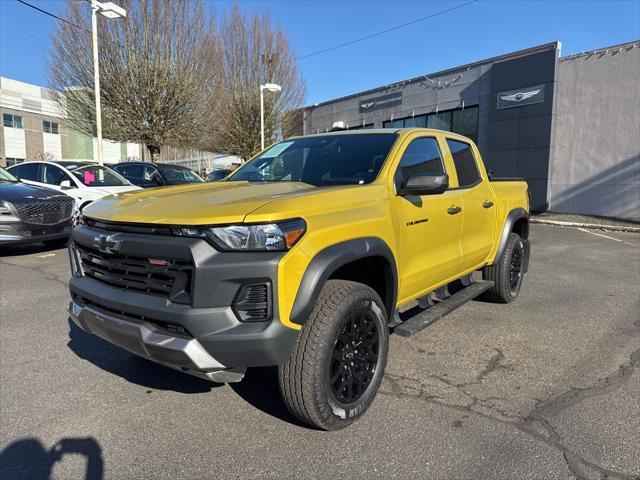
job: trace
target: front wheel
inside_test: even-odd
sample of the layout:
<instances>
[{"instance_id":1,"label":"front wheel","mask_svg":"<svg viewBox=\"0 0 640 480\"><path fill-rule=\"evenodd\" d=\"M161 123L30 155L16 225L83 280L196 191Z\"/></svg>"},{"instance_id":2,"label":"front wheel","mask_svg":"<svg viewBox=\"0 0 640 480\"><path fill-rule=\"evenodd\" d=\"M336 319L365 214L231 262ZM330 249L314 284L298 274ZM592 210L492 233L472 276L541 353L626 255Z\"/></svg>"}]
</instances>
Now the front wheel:
<instances>
[{"instance_id":1,"label":"front wheel","mask_svg":"<svg viewBox=\"0 0 640 480\"><path fill-rule=\"evenodd\" d=\"M284 402L291 413L304 422L326 430L339 430L351 424L367 410L378 391L386 365L389 340L386 312L378 294L368 286L354 282L342 280L330 280L324 286L313 311L303 328L288 361L279 368L279 385Z\"/></svg>"},{"instance_id":2,"label":"front wheel","mask_svg":"<svg viewBox=\"0 0 640 480\"><path fill-rule=\"evenodd\" d=\"M488 266L483 269L483 279L494 281L494 286L483 295L488 300L501 303L509 303L517 298L521 287L524 274L525 247L522 239L517 233L510 233L506 244L500 257L495 265Z\"/></svg>"}]
</instances>

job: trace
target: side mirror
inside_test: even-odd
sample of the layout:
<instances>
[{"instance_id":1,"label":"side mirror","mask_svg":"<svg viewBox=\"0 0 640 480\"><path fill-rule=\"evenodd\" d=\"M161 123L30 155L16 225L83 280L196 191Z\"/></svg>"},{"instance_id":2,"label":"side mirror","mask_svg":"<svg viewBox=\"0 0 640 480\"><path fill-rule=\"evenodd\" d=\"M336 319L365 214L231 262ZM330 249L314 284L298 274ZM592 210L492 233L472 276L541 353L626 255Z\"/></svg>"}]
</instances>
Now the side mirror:
<instances>
[{"instance_id":1,"label":"side mirror","mask_svg":"<svg viewBox=\"0 0 640 480\"><path fill-rule=\"evenodd\" d=\"M445 192L449 185L449 179L447 174L437 175L420 174L410 176L406 182L398 190L398 195L404 196L409 195L415 195L415 196L439 194Z\"/></svg>"},{"instance_id":2,"label":"side mirror","mask_svg":"<svg viewBox=\"0 0 640 480\"><path fill-rule=\"evenodd\" d=\"M62 180L59 185L63 189L69 189L73 188L73 186L70 180Z\"/></svg>"}]
</instances>

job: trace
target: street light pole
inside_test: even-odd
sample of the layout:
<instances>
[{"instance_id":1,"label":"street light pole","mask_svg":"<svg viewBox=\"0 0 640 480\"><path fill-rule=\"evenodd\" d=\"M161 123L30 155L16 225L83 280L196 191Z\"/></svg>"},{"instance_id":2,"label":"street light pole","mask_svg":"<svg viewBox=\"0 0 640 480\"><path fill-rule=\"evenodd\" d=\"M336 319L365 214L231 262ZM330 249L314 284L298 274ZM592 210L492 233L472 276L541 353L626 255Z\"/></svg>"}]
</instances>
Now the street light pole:
<instances>
[{"instance_id":1,"label":"street light pole","mask_svg":"<svg viewBox=\"0 0 640 480\"><path fill-rule=\"evenodd\" d=\"M97 25L97 12L105 17L110 19L126 17L126 10L111 2L106 2L102 3L97 0L89 0L92 11L92 34L93 56L94 80L94 89L96 116L96 125L97 147L98 164L103 166L103 149L102 128L99 67L98 38Z\"/></svg>"},{"instance_id":2,"label":"street light pole","mask_svg":"<svg viewBox=\"0 0 640 480\"><path fill-rule=\"evenodd\" d=\"M260 104L261 126L261 150L264 150L265 146L264 118L264 90L275 92L280 92L282 89L280 85L275 84L271 83L266 83L268 84L260 85Z\"/></svg>"},{"instance_id":3,"label":"street light pole","mask_svg":"<svg viewBox=\"0 0 640 480\"><path fill-rule=\"evenodd\" d=\"M102 127L101 109L100 88L99 63L97 29L97 13L99 8L95 1L91 1L92 15L92 31L93 53L94 83L94 92L95 100L96 118L97 148L98 164L103 165Z\"/></svg>"},{"instance_id":4,"label":"street light pole","mask_svg":"<svg viewBox=\"0 0 640 480\"><path fill-rule=\"evenodd\" d=\"M260 88L260 104L261 126L261 151L264 150L265 146L264 147L265 142L264 129L264 92L263 85L261 85Z\"/></svg>"}]
</instances>

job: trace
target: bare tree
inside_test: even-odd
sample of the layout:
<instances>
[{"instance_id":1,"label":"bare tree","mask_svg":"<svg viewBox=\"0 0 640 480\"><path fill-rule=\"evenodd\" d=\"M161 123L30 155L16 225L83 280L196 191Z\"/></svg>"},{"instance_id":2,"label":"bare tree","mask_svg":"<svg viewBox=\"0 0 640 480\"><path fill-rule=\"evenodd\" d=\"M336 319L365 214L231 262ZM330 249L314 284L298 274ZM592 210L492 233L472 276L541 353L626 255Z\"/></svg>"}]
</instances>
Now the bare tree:
<instances>
[{"instance_id":1,"label":"bare tree","mask_svg":"<svg viewBox=\"0 0 640 480\"><path fill-rule=\"evenodd\" d=\"M34 155L29 155L27 159L27 161L51 161L56 160L56 156L53 154L49 152L38 151L33 154Z\"/></svg>"},{"instance_id":2,"label":"bare tree","mask_svg":"<svg viewBox=\"0 0 640 480\"><path fill-rule=\"evenodd\" d=\"M195 147L201 143L202 138L210 134L212 113L217 97L213 93L216 81L210 77L209 62L201 62L202 58L216 57L217 45L214 17L207 13L201 0L182 1L178 0L120 0L120 4L127 9L127 18L108 21L101 19L98 23L102 107L104 136L115 141L139 142L145 144L151 155L157 155L162 145ZM52 47L49 60L49 80L58 101L67 110L73 127L88 134L95 135L95 119L90 14L88 3L68 0L66 10L62 15L67 22L60 22L52 35Z\"/></svg>"},{"instance_id":3,"label":"bare tree","mask_svg":"<svg viewBox=\"0 0 640 480\"><path fill-rule=\"evenodd\" d=\"M269 82L277 83L283 88L281 93L265 92L265 140L268 144L278 139L289 128L295 109L301 106L306 94L305 84L298 70L296 61L285 34L281 29L272 26L268 14L259 13L249 17L235 5L222 23L215 49L211 47L207 63L218 78L216 95L220 102L219 110L211 113L216 116L215 129L211 131L207 144L210 149L237 155L246 161L260 150L260 85Z\"/></svg>"}]
</instances>

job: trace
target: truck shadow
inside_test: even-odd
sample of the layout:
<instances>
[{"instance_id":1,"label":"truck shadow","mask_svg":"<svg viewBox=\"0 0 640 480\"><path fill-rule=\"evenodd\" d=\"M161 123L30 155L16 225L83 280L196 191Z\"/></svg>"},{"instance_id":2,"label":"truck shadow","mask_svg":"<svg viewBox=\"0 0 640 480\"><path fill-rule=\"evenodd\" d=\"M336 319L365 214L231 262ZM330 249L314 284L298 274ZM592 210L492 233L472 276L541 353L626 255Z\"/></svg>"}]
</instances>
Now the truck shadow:
<instances>
[{"instance_id":1,"label":"truck shadow","mask_svg":"<svg viewBox=\"0 0 640 480\"><path fill-rule=\"evenodd\" d=\"M37 243L18 245L10 245L0 246L0 257L5 257L24 256L32 254L53 252L66 251L66 246L53 246L38 242Z\"/></svg>"},{"instance_id":2,"label":"truck shadow","mask_svg":"<svg viewBox=\"0 0 640 480\"><path fill-rule=\"evenodd\" d=\"M31 437L18 440L10 444L0 452L0 478L16 480L44 480L53 478L53 470L57 462L63 461L65 455L79 455L84 457L86 464L84 480L99 480L103 478L104 462L102 456L102 449L94 437L80 438L64 438L59 441L47 451L45 447L39 439Z\"/></svg>"},{"instance_id":3,"label":"truck shadow","mask_svg":"<svg viewBox=\"0 0 640 480\"><path fill-rule=\"evenodd\" d=\"M132 383L154 390L170 390L187 394L207 392L222 385L194 377L157 364L134 355L94 335L90 335L78 327L72 320L68 318L69 328L69 341L67 345L78 357L88 361L101 369L118 376Z\"/></svg>"},{"instance_id":4,"label":"truck shadow","mask_svg":"<svg viewBox=\"0 0 640 480\"><path fill-rule=\"evenodd\" d=\"M68 318L69 326L69 341L67 345L78 357L91 363L99 368L140 386L156 390L168 390L184 393L205 393L225 385L203 380L162 366L134 355L80 329L72 320ZM242 382L229 384L230 388L245 401L262 412L293 425L308 429L314 429L290 414L280 397L276 367L263 367L261 368L249 368Z\"/></svg>"},{"instance_id":5,"label":"truck shadow","mask_svg":"<svg viewBox=\"0 0 640 480\"><path fill-rule=\"evenodd\" d=\"M248 369L244 378L241 382L229 384L230 388L244 400L255 408L273 417L299 427L312 430L317 429L302 422L295 417L288 411L281 398L278 385L277 367L257 367Z\"/></svg>"}]
</instances>

